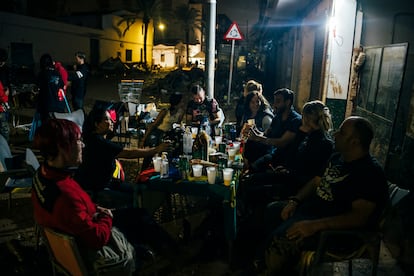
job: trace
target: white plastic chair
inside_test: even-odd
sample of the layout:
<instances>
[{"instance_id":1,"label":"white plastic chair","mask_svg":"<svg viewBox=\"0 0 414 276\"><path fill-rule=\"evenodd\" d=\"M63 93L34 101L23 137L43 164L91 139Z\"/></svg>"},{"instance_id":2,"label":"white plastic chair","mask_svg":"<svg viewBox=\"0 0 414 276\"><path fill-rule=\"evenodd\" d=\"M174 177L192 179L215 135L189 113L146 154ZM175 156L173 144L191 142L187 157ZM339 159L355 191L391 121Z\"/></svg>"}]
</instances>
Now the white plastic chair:
<instances>
[{"instance_id":1,"label":"white plastic chair","mask_svg":"<svg viewBox=\"0 0 414 276\"><path fill-rule=\"evenodd\" d=\"M7 159L13 159L10 148L7 142L4 137L0 135L0 193L8 193L9 196L8 201L8 208L11 209L12 201L12 194L19 192L30 192L32 185L32 179L34 172L38 169L40 165L37 158L34 154L30 148L26 148L24 164L16 168L7 168Z\"/></svg>"}]
</instances>

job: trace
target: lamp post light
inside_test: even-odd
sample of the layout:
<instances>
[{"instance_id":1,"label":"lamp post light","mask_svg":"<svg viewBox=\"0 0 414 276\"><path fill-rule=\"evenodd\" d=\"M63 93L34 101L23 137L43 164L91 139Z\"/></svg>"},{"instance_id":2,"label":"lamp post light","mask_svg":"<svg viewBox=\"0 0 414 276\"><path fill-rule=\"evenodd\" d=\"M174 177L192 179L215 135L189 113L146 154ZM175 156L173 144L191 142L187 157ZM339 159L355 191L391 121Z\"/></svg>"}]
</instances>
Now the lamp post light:
<instances>
[{"instance_id":1,"label":"lamp post light","mask_svg":"<svg viewBox=\"0 0 414 276\"><path fill-rule=\"evenodd\" d=\"M161 23L158 24L158 28L160 31L164 31L166 27L165 24Z\"/></svg>"}]
</instances>

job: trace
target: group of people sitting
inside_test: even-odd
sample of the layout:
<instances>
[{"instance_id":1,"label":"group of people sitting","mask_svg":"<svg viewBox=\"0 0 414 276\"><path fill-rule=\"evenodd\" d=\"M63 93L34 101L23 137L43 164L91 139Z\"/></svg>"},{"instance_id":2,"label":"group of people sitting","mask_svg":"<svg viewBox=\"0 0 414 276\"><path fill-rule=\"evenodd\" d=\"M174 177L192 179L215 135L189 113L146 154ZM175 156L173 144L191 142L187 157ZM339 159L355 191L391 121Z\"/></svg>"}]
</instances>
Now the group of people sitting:
<instances>
[{"instance_id":1,"label":"group of people sitting","mask_svg":"<svg viewBox=\"0 0 414 276\"><path fill-rule=\"evenodd\" d=\"M256 263L262 263L269 274L288 273L301 250L313 246L320 232L329 229L362 228L374 225L387 199L387 185L383 169L370 154L369 149L374 133L373 127L368 120L355 116L347 118L333 135L330 111L322 101L309 101L302 107L302 115L293 109L294 92L286 88L275 90L273 108L263 95L261 85L254 81L249 81L245 87L245 92L238 106L238 134L247 139L243 154L246 165L239 187L238 194L241 215L255 228L258 247L254 258ZM224 118L224 114L215 99L207 99L204 88L195 84L190 90L192 98L185 107L185 95L178 93L171 94L169 108L161 111L153 124L148 127L144 139L144 148L125 148L109 139L114 127L114 119L108 108L96 106L88 115L82 130L73 122L62 119L45 120L35 133L34 146L39 149L45 161L35 175L32 195L35 219L39 225L56 229L76 236L84 250L91 270L105 262L105 248L110 246L114 236L126 238L128 242L124 249L126 275L134 270L134 248L141 244L148 244L160 252L172 253L177 247L176 242L163 231L145 210L133 207L134 185L123 182L113 182L113 174L117 158L134 159L144 157L143 167L150 166L150 157L169 149L169 143L163 141L164 135L173 128L173 123L201 124L207 120L210 126L221 124ZM117 197L125 204L121 207L112 205ZM291 249L281 248L280 243ZM242 224L239 232L244 231Z\"/></svg>"},{"instance_id":2,"label":"group of people sitting","mask_svg":"<svg viewBox=\"0 0 414 276\"><path fill-rule=\"evenodd\" d=\"M252 80L247 86L239 124L241 136L247 137L244 155L246 166L238 190L238 198L239 214L242 221L239 230L239 242L243 243L246 239L256 245L252 258L251 273L265 270L268 275L293 275L302 250L316 250L318 236L323 230L364 228L371 229L376 225L388 198L387 181L382 168L375 158L370 155L370 145L374 135L374 128L367 119L357 116L352 116L345 119L336 132L332 132L333 127L329 109L323 102L316 100L305 103L300 114L293 108L294 92L287 88L279 89L274 92L273 113L269 112L270 106L261 95L260 86ZM255 125L249 124L248 119L255 119ZM247 91L253 86L253 91Z\"/></svg>"}]
</instances>

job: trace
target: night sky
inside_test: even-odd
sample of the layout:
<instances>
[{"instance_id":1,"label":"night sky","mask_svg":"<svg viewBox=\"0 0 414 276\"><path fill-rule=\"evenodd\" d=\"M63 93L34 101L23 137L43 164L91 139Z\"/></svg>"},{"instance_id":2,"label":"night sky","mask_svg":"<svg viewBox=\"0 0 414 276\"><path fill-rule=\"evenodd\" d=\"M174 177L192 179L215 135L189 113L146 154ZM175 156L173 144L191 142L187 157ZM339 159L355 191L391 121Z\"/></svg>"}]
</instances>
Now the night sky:
<instances>
[{"instance_id":1,"label":"night sky","mask_svg":"<svg viewBox=\"0 0 414 276\"><path fill-rule=\"evenodd\" d=\"M258 10L259 5L257 0L217 0L217 14L222 13L227 15L232 21L236 21L240 28L241 32L245 32L247 26L251 31L252 26L257 23L259 12L259 8Z\"/></svg>"}]
</instances>

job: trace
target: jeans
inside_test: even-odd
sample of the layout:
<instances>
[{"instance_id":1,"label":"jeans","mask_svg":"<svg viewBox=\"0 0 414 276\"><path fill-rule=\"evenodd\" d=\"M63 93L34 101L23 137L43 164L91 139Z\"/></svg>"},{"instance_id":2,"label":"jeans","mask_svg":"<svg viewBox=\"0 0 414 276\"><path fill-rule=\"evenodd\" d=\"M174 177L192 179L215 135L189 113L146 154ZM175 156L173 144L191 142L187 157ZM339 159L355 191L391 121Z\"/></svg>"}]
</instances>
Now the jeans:
<instances>
[{"instance_id":1,"label":"jeans","mask_svg":"<svg viewBox=\"0 0 414 276\"><path fill-rule=\"evenodd\" d=\"M0 134L7 140L5 141L9 141L10 129L8 119L9 116L8 112L0 112Z\"/></svg>"}]
</instances>

